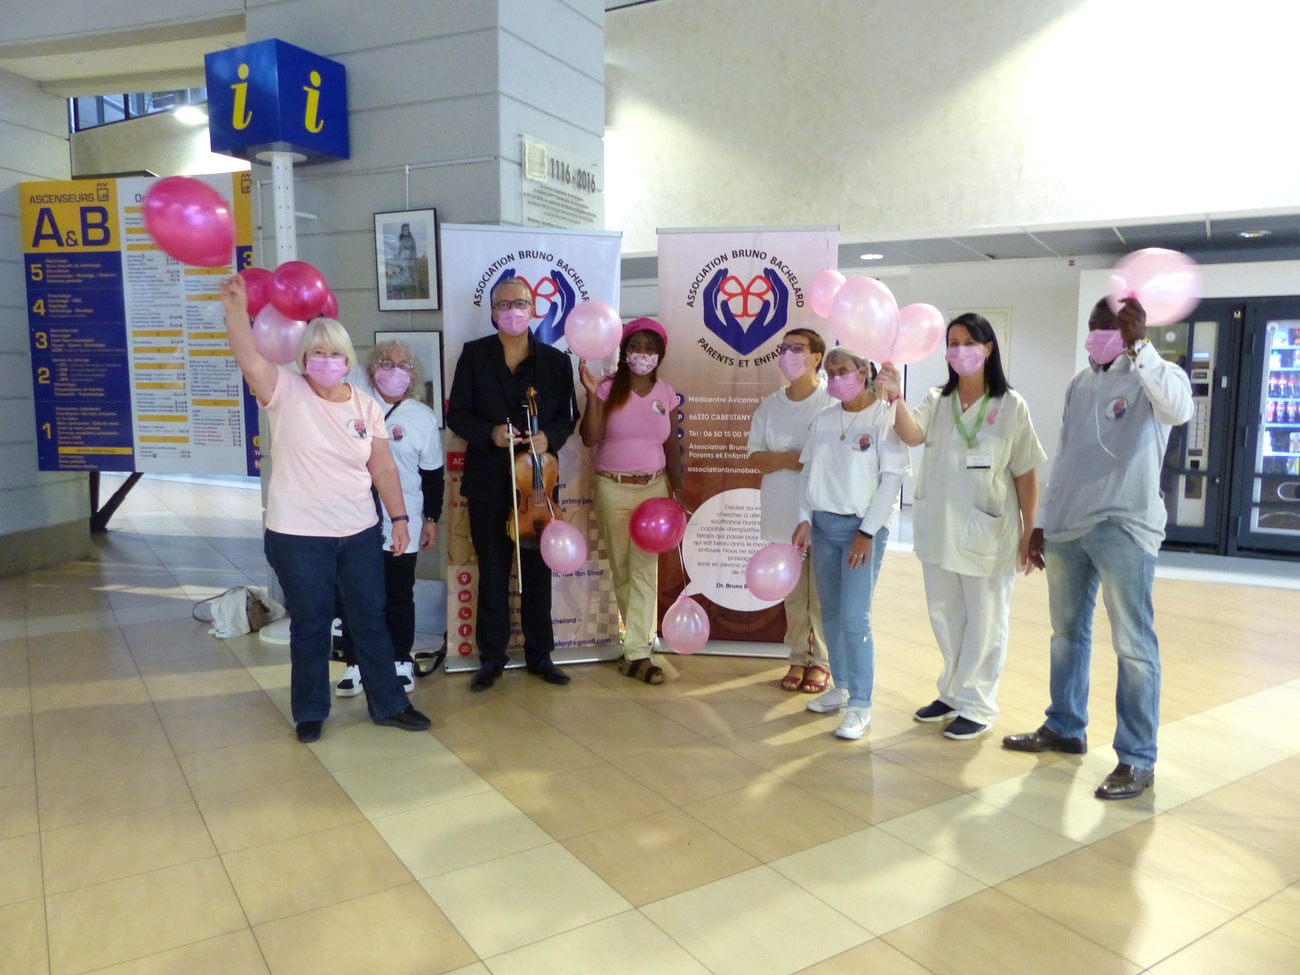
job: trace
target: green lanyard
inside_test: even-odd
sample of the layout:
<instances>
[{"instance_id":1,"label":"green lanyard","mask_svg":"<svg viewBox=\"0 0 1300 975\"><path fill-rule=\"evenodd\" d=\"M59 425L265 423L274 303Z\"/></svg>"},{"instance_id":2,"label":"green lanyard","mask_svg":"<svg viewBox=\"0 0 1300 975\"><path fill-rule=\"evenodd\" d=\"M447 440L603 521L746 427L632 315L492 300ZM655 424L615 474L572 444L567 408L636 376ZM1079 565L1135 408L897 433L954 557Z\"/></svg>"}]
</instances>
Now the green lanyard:
<instances>
[{"instance_id":1,"label":"green lanyard","mask_svg":"<svg viewBox=\"0 0 1300 975\"><path fill-rule=\"evenodd\" d=\"M967 443L968 448L973 449L977 443L977 435L984 423L990 399L990 395L986 392L981 401L974 427L974 432L968 432L962 421L962 412L959 402L959 396L955 390L950 396L952 404L952 409L955 428Z\"/></svg>"}]
</instances>

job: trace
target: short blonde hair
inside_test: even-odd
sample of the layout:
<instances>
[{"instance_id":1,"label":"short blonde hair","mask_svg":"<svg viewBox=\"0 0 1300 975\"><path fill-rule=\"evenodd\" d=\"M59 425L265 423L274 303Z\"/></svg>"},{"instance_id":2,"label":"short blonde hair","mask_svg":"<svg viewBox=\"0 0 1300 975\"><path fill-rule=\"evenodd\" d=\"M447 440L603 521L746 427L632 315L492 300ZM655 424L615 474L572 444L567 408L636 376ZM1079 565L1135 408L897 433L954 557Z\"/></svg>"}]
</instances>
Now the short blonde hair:
<instances>
[{"instance_id":1,"label":"short blonde hair","mask_svg":"<svg viewBox=\"0 0 1300 975\"><path fill-rule=\"evenodd\" d=\"M372 386L374 386L375 375L378 369L380 361L390 356L393 351L402 350L413 368L410 373L411 381L403 398L421 398L423 394L424 381L419 361L412 349L405 343L399 340L389 340L376 345L369 353L367 364L367 373Z\"/></svg>"},{"instance_id":2,"label":"short blonde hair","mask_svg":"<svg viewBox=\"0 0 1300 975\"><path fill-rule=\"evenodd\" d=\"M306 324L298 347L297 362L305 369L307 355L319 349L326 349L335 354L340 354L345 356L349 370L357 365L357 356L352 342L345 328L339 321L321 316L314 319Z\"/></svg>"}]
</instances>

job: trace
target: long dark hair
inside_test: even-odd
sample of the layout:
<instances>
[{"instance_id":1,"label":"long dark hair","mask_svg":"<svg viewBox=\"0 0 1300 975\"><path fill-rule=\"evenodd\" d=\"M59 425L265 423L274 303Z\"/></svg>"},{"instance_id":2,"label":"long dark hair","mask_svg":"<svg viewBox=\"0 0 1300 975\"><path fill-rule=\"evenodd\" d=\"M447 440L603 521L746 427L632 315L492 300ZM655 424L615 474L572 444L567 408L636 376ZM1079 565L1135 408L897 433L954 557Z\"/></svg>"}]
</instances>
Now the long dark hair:
<instances>
[{"instance_id":1,"label":"long dark hair","mask_svg":"<svg viewBox=\"0 0 1300 975\"><path fill-rule=\"evenodd\" d=\"M955 318L948 324L945 336L945 348L947 344L947 336L955 326L963 326L975 341L982 344L991 343L993 348L984 362L984 375L986 390L991 398L1001 397L1012 387L1007 380L1002 365L997 337L990 323L983 317L974 313L965 313ZM952 394L958 387L959 375L948 365L948 379L941 392L945 396Z\"/></svg>"},{"instance_id":2,"label":"long dark hair","mask_svg":"<svg viewBox=\"0 0 1300 975\"><path fill-rule=\"evenodd\" d=\"M616 410L626 403L631 393L632 374L627 362L627 348L635 335L646 334L652 338L656 352L659 356L661 364L665 351L665 344L659 335L650 329L640 329L630 334L619 344L619 360L605 404L606 411ZM651 375L652 381L657 380L657 367Z\"/></svg>"}]
</instances>

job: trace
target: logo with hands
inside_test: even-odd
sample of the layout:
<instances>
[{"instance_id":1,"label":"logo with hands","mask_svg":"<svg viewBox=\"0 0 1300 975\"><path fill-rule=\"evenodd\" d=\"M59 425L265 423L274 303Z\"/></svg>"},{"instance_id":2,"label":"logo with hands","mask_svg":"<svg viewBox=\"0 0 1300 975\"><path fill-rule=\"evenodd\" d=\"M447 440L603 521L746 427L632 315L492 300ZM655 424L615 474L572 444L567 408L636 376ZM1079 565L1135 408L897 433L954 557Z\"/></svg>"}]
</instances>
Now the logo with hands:
<instances>
[{"instance_id":1,"label":"logo with hands","mask_svg":"<svg viewBox=\"0 0 1300 975\"><path fill-rule=\"evenodd\" d=\"M719 339L742 356L749 355L774 336L786 331L788 318L789 288L774 269L766 268L745 282L724 267L716 272L704 289L704 325Z\"/></svg>"}]
</instances>

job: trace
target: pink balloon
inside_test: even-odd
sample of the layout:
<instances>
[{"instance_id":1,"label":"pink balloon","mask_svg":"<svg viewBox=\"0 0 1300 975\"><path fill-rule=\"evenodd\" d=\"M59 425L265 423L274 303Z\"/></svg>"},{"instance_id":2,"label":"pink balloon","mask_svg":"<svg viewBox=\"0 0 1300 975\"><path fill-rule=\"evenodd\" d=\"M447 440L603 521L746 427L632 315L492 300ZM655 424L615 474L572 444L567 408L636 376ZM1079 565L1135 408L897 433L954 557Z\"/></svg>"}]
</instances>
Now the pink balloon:
<instances>
[{"instance_id":1,"label":"pink balloon","mask_svg":"<svg viewBox=\"0 0 1300 975\"><path fill-rule=\"evenodd\" d=\"M211 187L194 179L176 176L159 180L145 193L142 203L143 216L146 229L164 253L184 263L197 266L214 267L232 264L235 237L234 219L228 203Z\"/></svg>"},{"instance_id":2,"label":"pink balloon","mask_svg":"<svg viewBox=\"0 0 1300 975\"><path fill-rule=\"evenodd\" d=\"M685 595L677 599L664 614L661 626L661 631L666 644L673 652L681 654L695 654L704 647L708 640L710 632L710 626L707 614L695 600Z\"/></svg>"},{"instance_id":3,"label":"pink balloon","mask_svg":"<svg viewBox=\"0 0 1300 975\"><path fill-rule=\"evenodd\" d=\"M797 546L787 543L772 543L758 550L750 559L746 568L746 586L756 598L766 601L782 600L792 592L798 583L802 569L802 552Z\"/></svg>"},{"instance_id":4,"label":"pink balloon","mask_svg":"<svg viewBox=\"0 0 1300 975\"><path fill-rule=\"evenodd\" d=\"M543 529L540 539L540 547L544 562L556 573L563 575L572 574L585 564L588 554L588 546L585 538L579 529L556 517Z\"/></svg>"},{"instance_id":5,"label":"pink balloon","mask_svg":"<svg viewBox=\"0 0 1300 975\"><path fill-rule=\"evenodd\" d=\"M1136 297L1146 311L1146 322L1149 327L1182 321L1199 304L1202 292L1201 277L1196 262L1183 253L1163 248L1145 248L1128 254L1118 262L1112 272L1107 290L1108 304L1116 311L1124 298Z\"/></svg>"},{"instance_id":6,"label":"pink balloon","mask_svg":"<svg viewBox=\"0 0 1300 975\"><path fill-rule=\"evenodd\" d=\"M835 295L844 284L846 280L845 276L836 269L826 269L816 273L811 280L809 288L809 300L812 311L820 318L825 318L829 316L831 304Z\"/></svg>"},{"instance_id":7,"label":"pink balloon","mask_svg":"<svg viewBox=\"0 0 1300 975\"><path fill-rule=\"evenodd\" d=\"M337 320L339 315L339 307L337 299L332 291L327 291L325 302L320 313L324 317Z\"/></svg>"},{"instance_id":8,"label":"pink balloon","mask_svg":"<svg viewBox=\"0 0 1300 975\"><path fill-rule=\"evenodd\" d=\"M663 553L676 547L684 536L687 520L686 514L680 504L670 498L650 498L638 505L631 514L629 530L632 541L643 550L654 553Z\"/></svg>"},{"instance_id":9,"label":"pink balloon","mask_svg":"<svg viewBox=\"0 0 1300 975\"><path fill-rule=\"evenodd\" d=\"M622 322L617 310L605 302L590 300L576 305L569 314L565 323L565 336L570 350L582 359L594 361L603 359L613 354L619 348L622 331Z\"/></svg>"},{"instance_id":10,"label":"pink balloon","mask_svg":"<svg viewBox=\"0 0 1300 975\"><path fill-rule=\"evenodd\" d=\"M255 317L252 326L255 347L262 356L276 364L285 365L295 361L305 325L304 321L291 319L284 315L272 304L267 303Z\"/></svg>"},{"instance_id":11,"label":"pink balloon","mask_svg":"<svg viewBox=\"0 0 1300 975\"><path fill-rule=\"evenodd\" d=\"M829 317L832 330L840 343L856 354L877 361L887 361L893 351L898 331L898 308L896 300L888 288L876 278L855 277L847 280L832 299Z\"/></svg>"},{"instance_id":12,"label":"pink balloon","mask_svg":"<svg viewBox=\"0 0 1300 975\"><path fill-rule=\"evenodd\" d=\"M905 305L898 312L898 334L890 361L899 364L909 364L921 361L936 351L944 340L946 325L942 313L934 306L922 303Z\"/></svg>"},{"instance_id":13,"label":"pink balloon","mask_svg":"<svg viewBox=\"0 0 1300 975\"><path fill-rule=\"evenodd\" d=\"M270 302L288 318L307 321L321 314L329 291L324 278L318 270L308 263L299 261L288 261L277 267L272 276Z\"/></svg>"},{"instance_id":14,"label":"pink balloon","mask_svg":"<svg viewBox=\"0 0 1300 975\"><path fill-rule=\"evenodd\" d=\"M254 317L265 307L269 300L272 275L270 271L260 268L249 268L239 272L239 276L244 280L249 314Z\"/></svg>"}]
</instances>

